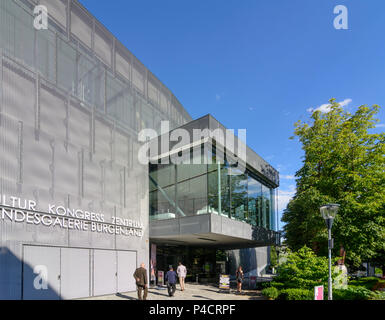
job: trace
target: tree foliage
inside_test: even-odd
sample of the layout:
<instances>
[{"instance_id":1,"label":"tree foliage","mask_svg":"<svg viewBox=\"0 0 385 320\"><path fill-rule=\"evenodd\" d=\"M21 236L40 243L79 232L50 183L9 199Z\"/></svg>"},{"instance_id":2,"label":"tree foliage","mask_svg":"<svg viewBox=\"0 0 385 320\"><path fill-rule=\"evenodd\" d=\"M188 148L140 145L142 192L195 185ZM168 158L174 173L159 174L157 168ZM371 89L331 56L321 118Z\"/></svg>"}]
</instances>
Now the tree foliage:
<instances>
[{"instance_id":1,"label":"tree foliage","mask_svg":"<svg viewBox=\"0 0 385 320\"><path fill-rule=\"evenodd\" d=\"M276 267L278 264L278 257L277 248L275 246L271 246L270 249L270 266L272 267Z\"/></svg>"},{"instance_id":2,"label":"tree foliage","mask_svg":"<svg viewBox=\"0 0 385 320\"><path fill-rule=\"evenodd\" d=\"M333 226L333 235L336 244L335 255L341 244L345 248L348 265L357 267L361 262L375 257L379 257L378 253L385 249L385 133L370 133L378 122L376 115L379 110L379 106L360 106L354 114L345 111L333 98L330 102L330 110L327 114L319 111L312 112L311 123L296 122L295 134L301 143L304 152L303 165L296 174L297 190L295 195L288 205L282 220L287 223L284 228L287 244L291 248L296 250L304 245L311 247L319 254L326 254L327 246L327 232L325 224L319 213L319 207L326 203L339 203L341 207Z\"/></svg>"}]
</instances>

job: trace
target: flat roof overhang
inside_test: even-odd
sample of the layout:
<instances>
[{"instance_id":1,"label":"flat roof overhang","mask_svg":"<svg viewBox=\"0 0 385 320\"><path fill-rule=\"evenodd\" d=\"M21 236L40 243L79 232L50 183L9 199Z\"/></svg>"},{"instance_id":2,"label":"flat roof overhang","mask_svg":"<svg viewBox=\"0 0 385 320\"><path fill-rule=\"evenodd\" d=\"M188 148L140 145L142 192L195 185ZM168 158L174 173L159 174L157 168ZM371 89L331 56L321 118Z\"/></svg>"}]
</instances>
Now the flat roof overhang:
<instances>
[{"instance_id":1,"label":"flat roof overhang","mask_svg":"<svg viewBox=\"0 0 385 320\"><path fill-rule=\"evenodd\" d=\"M202 215L189 216L163 220L156 220L150 221L150 240L154 243L168 245L195 246L216 247L226 249L234 249L259 247L279 244L279 234L274 231L267 230L261 227L254 227L247 223L231 219L227 217L215 214L204 214Z\"/></svg>"},{"instance_id":2,"label":"flat roof overhang","mask_svg":"<svg viewBox=\"0 0 385 320\"><path fill-rule=\"evenodd\" d=\"M276 189L279 185L279 172L235 135L230 133L231 139L227 139L226 134L223 141L218 141L214 133L217 129L224 133L228 130L210 114L209 114L198 119L192 121L182 126L151 140L150 143L153 149L158 150L157 156L151 157L150 162L155 164L161 159L177 153L189 148L193 148L203 144L208 144L215 145L217 149L225 152L230 156L236 158L239 165L246 167L253 172L267 185ZM190 139L184 146L180 141L170 141L170 135L175 131L182 129L189 133ZM162 143L163 139L169 140L168 151L162 151ZM201 130L202 134L197 141L193 130ZM236 152L242 149L245 150L245 159Z\"/></svg>"}]
</instances>

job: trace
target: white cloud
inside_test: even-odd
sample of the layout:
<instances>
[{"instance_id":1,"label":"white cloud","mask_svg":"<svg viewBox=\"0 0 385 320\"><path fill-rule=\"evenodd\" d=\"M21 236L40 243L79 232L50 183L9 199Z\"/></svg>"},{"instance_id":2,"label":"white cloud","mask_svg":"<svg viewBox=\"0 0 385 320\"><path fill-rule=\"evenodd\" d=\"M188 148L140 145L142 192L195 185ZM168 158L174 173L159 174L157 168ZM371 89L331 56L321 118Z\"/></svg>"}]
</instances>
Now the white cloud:
<instances>
[{"instance_id":1,"label":"white cloud","mask_svg":"<svg viewBox=\"0 0 385 320\"><path fill-rule=\"evenodd\" d=\"M316 111L319 111L323 113L328 113L330 110L331 104L323 104L317 108L316 109L312 108L307 109L307 112L312 113ZM346 99L338 103L342 107L344 107L348 105L352 102L352 99L348 98L350 99Z\"/></svg>"},{"instance_id":2,"label":"white cloud","mask_svg":"<svg viewBox=\"0 0 385 320\"><path fill-rule=\"evenodd\" d=\"M379 128L385 128L385 124L378 124L374 127Z\"/></svg>"},{"instance_id":3,"label":"white cloud","mask_svg":"<svg viewBox=\"0 0 385 320\"><path fill-rule=\"evenodd\" d=\"M221 100L221 95L220 94L216 94L216 99L217 101Z\"/></svg>"},{"instance_id":4,"label":"white cloud","mask_svg":"<svg viewBox=\"0 0 385 320\"><path fill-rule=\"evenodd\" d=\"M286 210L287 205L289 202L294 196L296 192L296 189L294 185L290 185L287 190L278 189L278 212L282 212L285 208Z\"/></svg>"},{"instance_id":5,"label":"white cloud","mask_svg":"<svg viewBox=\"0 0 385 320\"><path fill-rule=\"evenodd\" d=\"M328 113L330 110L331 105L329 104L324 104L320 106L316 109L314 110L317 111L321 111L323 113Z\"/></svg>"},{"instance_id":6,"label":"white cloud","mask_svg":"<svg viewBox=\"0 0 385 320\"><path fill-rule=\"evenodd\" d=\"M341 107L344 107L348 105L352 102L352 99L345 99L344 101L340 102L339 103Z\"/></svg>"},{"instance_id":7,"label":"white cloud","mask_svg":"<svg viewBox=\"0 0 385 320\"><path fill-rule=\"evenodd\" d=\"M295 178L295 176L293 175L280 175L280 178L283 179L290 180L294 180Z\"/></svg>"}]
</instances>

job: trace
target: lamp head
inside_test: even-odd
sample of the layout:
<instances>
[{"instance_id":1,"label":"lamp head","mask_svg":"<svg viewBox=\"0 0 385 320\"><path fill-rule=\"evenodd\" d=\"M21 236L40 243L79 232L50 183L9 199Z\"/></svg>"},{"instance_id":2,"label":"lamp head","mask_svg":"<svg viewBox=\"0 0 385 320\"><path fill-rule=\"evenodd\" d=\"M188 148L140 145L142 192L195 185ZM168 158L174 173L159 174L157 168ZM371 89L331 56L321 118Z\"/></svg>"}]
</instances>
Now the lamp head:
<instances>
[{"instance_id":1,"label":"lamp head","mask_svg":"<svg viewBox=\"0 0 385 320\"><path fill-rule=\"evenodd\" d=\"M320 211L322 215L325 220L332 219L334 219L339 209L340 205L338 204L327 204L320 207Z\"/></svg>"}]
</instances>

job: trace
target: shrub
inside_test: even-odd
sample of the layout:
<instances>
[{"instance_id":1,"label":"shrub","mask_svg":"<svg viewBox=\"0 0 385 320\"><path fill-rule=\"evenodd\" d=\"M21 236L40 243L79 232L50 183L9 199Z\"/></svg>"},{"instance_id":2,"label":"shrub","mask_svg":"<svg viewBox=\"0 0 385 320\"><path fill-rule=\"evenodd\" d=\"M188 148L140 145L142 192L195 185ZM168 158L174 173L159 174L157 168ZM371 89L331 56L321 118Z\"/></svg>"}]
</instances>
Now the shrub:
<instances>
[{"instance_id":1,"label":"shrub","mask_svg":"<svg viewBox=\"0 0 385 320\"><path fill-rule=\"evenodd\" d=\"M286 286L282 283L273 281L265 281L267 282L262 282L261 285L262 289L267 288L274 287L278 289L282 289Z\"/></svg>"},{"instance_id":2,"label":"shrub","mask_svg":"<svg viewBox=\"0 0 385 320\"><path fill-rule=\"evenodd\" d=\"M284 289L280 291L279 299L284 300L312 300L314 299L313 292L312 290L293 288L289 288L291 289Z\"/></svg>"},{"instance_id":3,"label":"shrub","mask_svg":"<svg viewBox=\"0 0 385 320\"><path fill-rule=\"evenodd\" d=\"M369 299L372 300L385 300L385 292L379 291L374 291L372 292L371 293Z\"/></svg>"},{"instance_id":4,"label":"shrub","mask_svg":"<svg viewBox=\"0 0 385 320\"><path fill-rule=\"evenodd\" d=\"M266 288L270 288L271 286L272 281L263 281L265 282L261 282L260 285L262 289Z\"/></svg>"},{"instance_id":5,"label":"shrub","mask_svg":"<svg viewBox=\"0 0 385 320\"><path fill-rule=\"evenodd\" d=\"M277 288L273 287L269 287L262 290L262 295L268 298L272 299L276 299L279 295L279 290Z\"/></svg>"},{"instance_id":6,"label":"shrub","mask_svg":"<svg viewBox=\"0 0 385 320\"><path fill-rule=\"evenodd\" d=\"M377 284L380 280L379 278L373 277L364 277L366 278L361 278L354 280L349 281L349 285L364 287L369 290L372 290Z\"/></svg>"},{"instance_id":7,"label":"shrub","mask_svg":"<svg viewBox=\"0 0 385 320\"><path fill-rule=\"evenodd\" d=\"M278 275L275 279L277 282L284 283L285 288L291 288L313 290L315 286L324 285L326 288L328 280L328 259L325 257L319 257L309 248L305 246L297 252L290 252L287 257L287 260L278 267ZM333 271L333 277L335 278L338 272Z\"/></svg>"},{"instance_id":8,"label":"shrub","mask_svg":"<svg viewBox=\"0 0 385 320\"><path fill-rule=\"evenodd\" d=\"M272 283L271 281L271 287L274 287L278 289L283 289L285 288L285 284L278 282L273 281Z\"/></svg>"},{"instance_id":9,"label":"shrub","mask_svg":"<svg viewBox=\"0 0 385 320\"><path fill-rule=\"evenodd\" d=\"M367 300L372 296L372 292L364 287L360 286L350 286L346 289L337 289L333 290L333 299L336 300Z\"/></svg>"}]
</instances>

